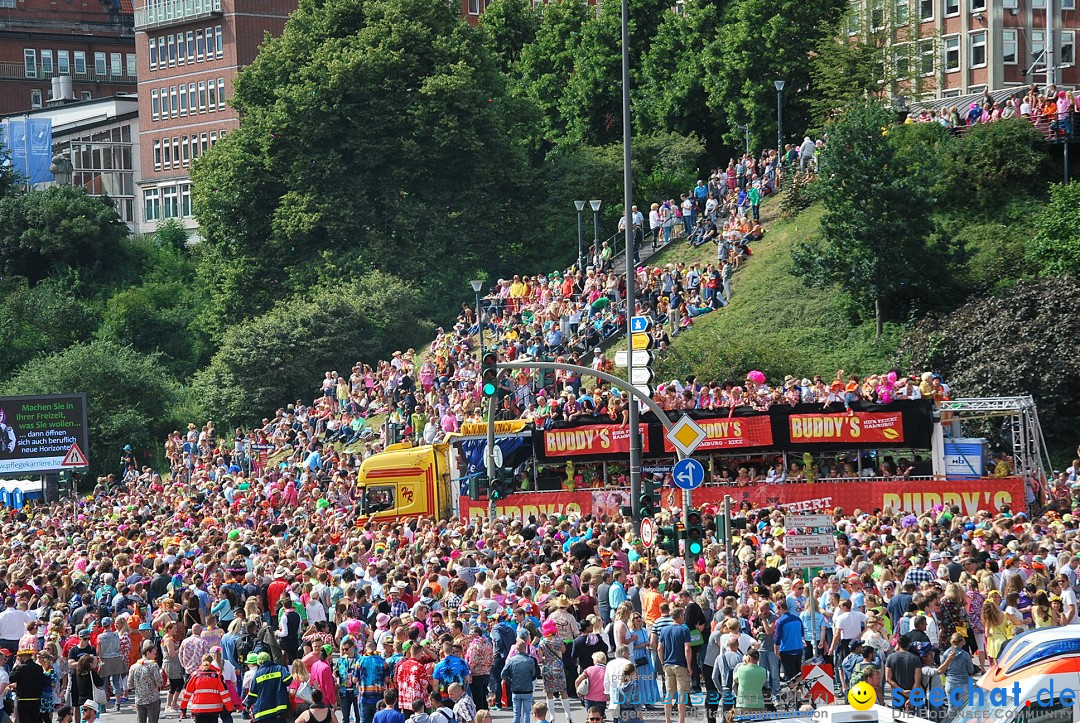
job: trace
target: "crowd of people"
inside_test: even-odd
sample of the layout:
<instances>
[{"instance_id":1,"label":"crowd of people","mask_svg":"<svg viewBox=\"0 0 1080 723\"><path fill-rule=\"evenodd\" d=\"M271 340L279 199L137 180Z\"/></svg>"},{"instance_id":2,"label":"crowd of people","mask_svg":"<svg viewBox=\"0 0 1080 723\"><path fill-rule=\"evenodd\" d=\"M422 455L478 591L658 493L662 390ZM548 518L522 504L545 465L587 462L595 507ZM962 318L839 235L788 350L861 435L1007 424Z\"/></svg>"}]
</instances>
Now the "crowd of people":
<instances>
[{"instance_id":1,"label":"crowd of people","mask_svg":"<svg viewBox=\"0 0 1080 723\"><path fill-rule=\"evenodd\" d=\"M936 109L924 109L909 116L905 122L936 122L953 132L959 133L974 125L1013 118L1030 119L1049 139L1071 137L1073 113L1080 112L1080 98L1071 90L1058 89L1055 84L1040 90L1035 84L998 102L987 90L980 100L972 102L967 107L953 106Z\"/></svg>"}]
</instances>

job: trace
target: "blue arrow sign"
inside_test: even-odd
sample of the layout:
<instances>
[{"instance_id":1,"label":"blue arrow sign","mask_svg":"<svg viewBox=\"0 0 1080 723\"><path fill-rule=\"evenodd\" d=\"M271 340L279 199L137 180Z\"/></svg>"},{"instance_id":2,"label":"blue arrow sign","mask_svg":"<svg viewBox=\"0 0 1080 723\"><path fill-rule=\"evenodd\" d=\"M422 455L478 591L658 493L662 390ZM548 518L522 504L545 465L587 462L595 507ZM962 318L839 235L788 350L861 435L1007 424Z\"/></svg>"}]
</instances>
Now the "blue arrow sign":
<instances>
[{"instance_id":1,"label":"blue arrow sign","mask_svg":"<svg viewBox=\"0 0 1080 723\"><path fill-rule=\"evenodd\" d=\"M631 333L641 333L646 331L650 325L650 319L646 316L635 316L631 318Z\"/></svg>"},{"instance_id":2,"label":"blue arrow sign","mask_svg":"<svg viewBox=\"0 0 1080 723\"><path fill-rule=\"evenodd\" d=\"M695 459L691 458L686 458L675 464L673 471L673 478L676 485L682 489L687 490L692 490L702 485L705 477L705 470L701 463Z\"/></svg>"}]
</instances>

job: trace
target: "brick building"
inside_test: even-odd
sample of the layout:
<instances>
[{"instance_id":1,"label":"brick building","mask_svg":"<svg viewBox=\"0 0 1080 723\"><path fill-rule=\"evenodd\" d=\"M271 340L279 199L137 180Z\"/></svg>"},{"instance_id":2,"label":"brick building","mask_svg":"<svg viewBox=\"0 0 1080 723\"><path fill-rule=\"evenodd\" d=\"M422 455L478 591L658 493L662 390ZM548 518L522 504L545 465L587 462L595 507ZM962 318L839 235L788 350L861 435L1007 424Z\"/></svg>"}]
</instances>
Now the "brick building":
<instances>
[{"instance_id":1,"label":"brick building","mask_svg":"<svg viewBox=\"0 0 1080 723\"><path fill-rule=\"evenodd\" d=\"M1053 61L1058 88L1075 88L1080 85L1080 70L1075 66L1076 42L1080 21L1075 0L857 0L849 29L849 35L883 33L891 38L894 64L904 64L904 71L915 77L915 89L908 83L892 89L893 95L916 99L930 97L949 98L1034 84L1042 85L1047 82L1046 55L1047 2L1051 2L1054 33Z\"/></svg>"},{"instance_id":2,"label":"brick building","mask_svg":"<svg viewBox=\"0 0 1080 723\"><path fill-rule=\"evenodd\" d=\"M131 0L0 0L0 114L16 113L44 107L52 97L52 78L69 75L71 95L65 100L85 100L133 92L136 86L136 61Z\"/></svg>"},{"instance_id":3,"label":"brick building","mask_svg":"<svg viewBox=\"0 0 1080 723\"><path fill-rule=\"evenodd\" d=\"M237 115L228 103L237 71L254 60L265 33L280 35L290 12L296 7L296 0L135 0L136 53L138 60L141 163L139 225L150 230L161 220L177 217L191 230L196 227L191 210L191 186L188 173L192 161L239 124Z\"/></svg>"}]
</instances>

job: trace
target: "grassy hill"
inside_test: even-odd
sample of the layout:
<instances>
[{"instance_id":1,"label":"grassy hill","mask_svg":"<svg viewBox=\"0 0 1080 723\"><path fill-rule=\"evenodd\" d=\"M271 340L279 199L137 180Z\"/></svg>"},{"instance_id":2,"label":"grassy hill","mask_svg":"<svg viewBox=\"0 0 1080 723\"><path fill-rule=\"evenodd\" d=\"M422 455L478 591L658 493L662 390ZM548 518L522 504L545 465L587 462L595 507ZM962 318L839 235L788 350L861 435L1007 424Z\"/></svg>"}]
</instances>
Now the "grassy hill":
<instances>
[{"instance_id":1,"label":"grassy hill","mask_svg":"<svg viewBox=\"0 0 1080 723\"><path fill-rule=\"evenodd\" d=\"M780 381L787 373L798 376L833 375L839 367L863 375L888 369L904 329L900 324L887 324L881 341L875 339L873 322L861 323L839 289L813 289L790 273L792 245L818 233L823 208L814 206L791 220L777 217L778 203L774 200L763 207L763 223L767 230L765 237L752 245L753 255L733 276L733 300L729 306L696 319L693 327L677 335L667 353L657 358L658 379L684 378L691 373L704 380L742 379L750 368L763 370L771 381ZM708 263L714 260L715 246L691 249L681 242L650 259L650 263Z\"/></svg>"}]
</instances>

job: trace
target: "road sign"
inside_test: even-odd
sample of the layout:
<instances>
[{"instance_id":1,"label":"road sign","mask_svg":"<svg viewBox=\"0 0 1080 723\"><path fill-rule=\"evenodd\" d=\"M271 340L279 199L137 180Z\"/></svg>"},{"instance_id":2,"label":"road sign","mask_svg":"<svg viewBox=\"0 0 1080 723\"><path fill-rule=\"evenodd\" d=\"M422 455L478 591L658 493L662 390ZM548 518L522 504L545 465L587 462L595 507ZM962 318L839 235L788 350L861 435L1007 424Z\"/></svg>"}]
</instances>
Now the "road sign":
<instances>
[{"instance_id":1,"label":"road sign","mask_svg":"<svg viewBox=\"0 0 1080 723\"><path fill-rule=\"evenodd\" d=\"M827 705L835 702L833 671L833 666L823 663L815 663L802 665L802 677L810 689L810 699L818 703Z\"/></svg>"},{"instance_id":2,"label":"road sign","mask_svg":"<svg viewBox=\"0 0 1080 723\"><path fill-rule=\"evenodd\" d=\"M84 467L88 465L87 459L85 455L82 451L77 442L72 444L60 465L63 467Z\"/></svg>"},{"instance_id":3,"label":"road sign","mask_svg":"<svg viewBox=\"0 0 1080 723\"><path fill-rule=\"evenodd\" d=\"M640 392L648 397L652 397L653 391L652 387L647 384L635 384L634 387Z\"/></svg>"},{"instance_id":4,"label":"road sign","mask_svg":"<svg viewBox=\"0 0 1080 723\"><path fill-rule=\"evenodd\" d=\"M614 360L615 366L622 368L629 366L638 367L650 366L652 359L650 351L646 350L635 350L629 357L629 365L628 362L628 352L624 350L616 352Z\"/></svg>"},{"instance_id":5,"label":"road sign","mask_svg":"<svg viewBox=\"0 0 1080 723\"><path fill-rule=\"evenodd\" d=\"M784 517L784 524L785 530L794 529L834 528L834 518L830 515L790 515Z\"/></svg>"},{"instance_id":6,"label":"road sign","mask_svg":"<svg viewBox=\"0 0 1080 723\"><path fill-rule=\"evenodd\" d=\"M653 520L649 518L641 519L640 528L640 535L641 541L644 547L649 548L654 544L656 529Z\"/></svg>"},{"instance_id":7,"label":"road sign","mask_svg":"<svg viewBox=\"0 0 1080 723\"><path fill-rule=\"evenodd\" d=\"M673 478L677 486L685 490L692 490L697 488L704 482L705 474L704 468L700 462L692 458L681 459L674 467L673 472Z\"/></svg>"},{"instance_id":8,"label":"road sign","mask_svg":"<svg viewBox=\"0 0 1080 723\"><path fill-rule=\"evenodd\" d=\"M631 332L634 333L645 332L651 326L651 319L646 316L635 316L631 318Z\"/></svg>"},{"instance_id":9,"label":"road sign","mask_svg":"<svg viewBox=\"0 0 1080 723\"><path fill-rule=\"evenodd\" d=\"M811 548L830 547L835 547L836 540L833 534L798 534L794 535L786 534L784 537L784 545L786 550L794 550Z\"/></svg>"},{"instance_id":10,"label":"road sign","mask_svg":"<svg viewBox=\"0 0 1080 723\"><path fill-rule=\"evenodd\" d=\"M632 384L647 384L652 380L653 374L652 370L646 367L630 367L630 380Z\"/></svg>"},{"instance_id":11,"label":"road sign","mask_svg":"<svg viewBox=\"0 0 1080 723\"><path fill-rule=\"evenodd\" d=\"M652 344L652 337L646 333L632 333L632 348L635 350L645 350L651 348Z\"/></svg>"},{"instance_id":12,"label":"road sign","mask_svg":"<svg viewBox=\"0 0 1080 723\"><path fill-rule=\"evenodd\" d=\"M503 458L503 452L500 446L496 443L492 449L492 460L495 467L502 467L504 459Z\"/></svg>"},{"instance_id":13,"label":"road sign","mask_svg":"<svg viewBox=\"0 0 1080 723\"><path fill-rule=\"evenodd\" d=\"M820 554L804 554L786 555L785 560L788 568L798 568L803 569L819 567L827 567L835 565L835 554L826 553Z\"/></svg>"},{"instance_id":14,"label":"road sign","mask_svg":"<svg viewBox=\"0 0 1080 723\"><path fill-rule=\"evenodd\" d=\"M691 456L698 445L706 438L707 434L701 427L688 416L683 415L666 434L666 439L679 451L686 457Z\"/></svg>"}]
</instances>

